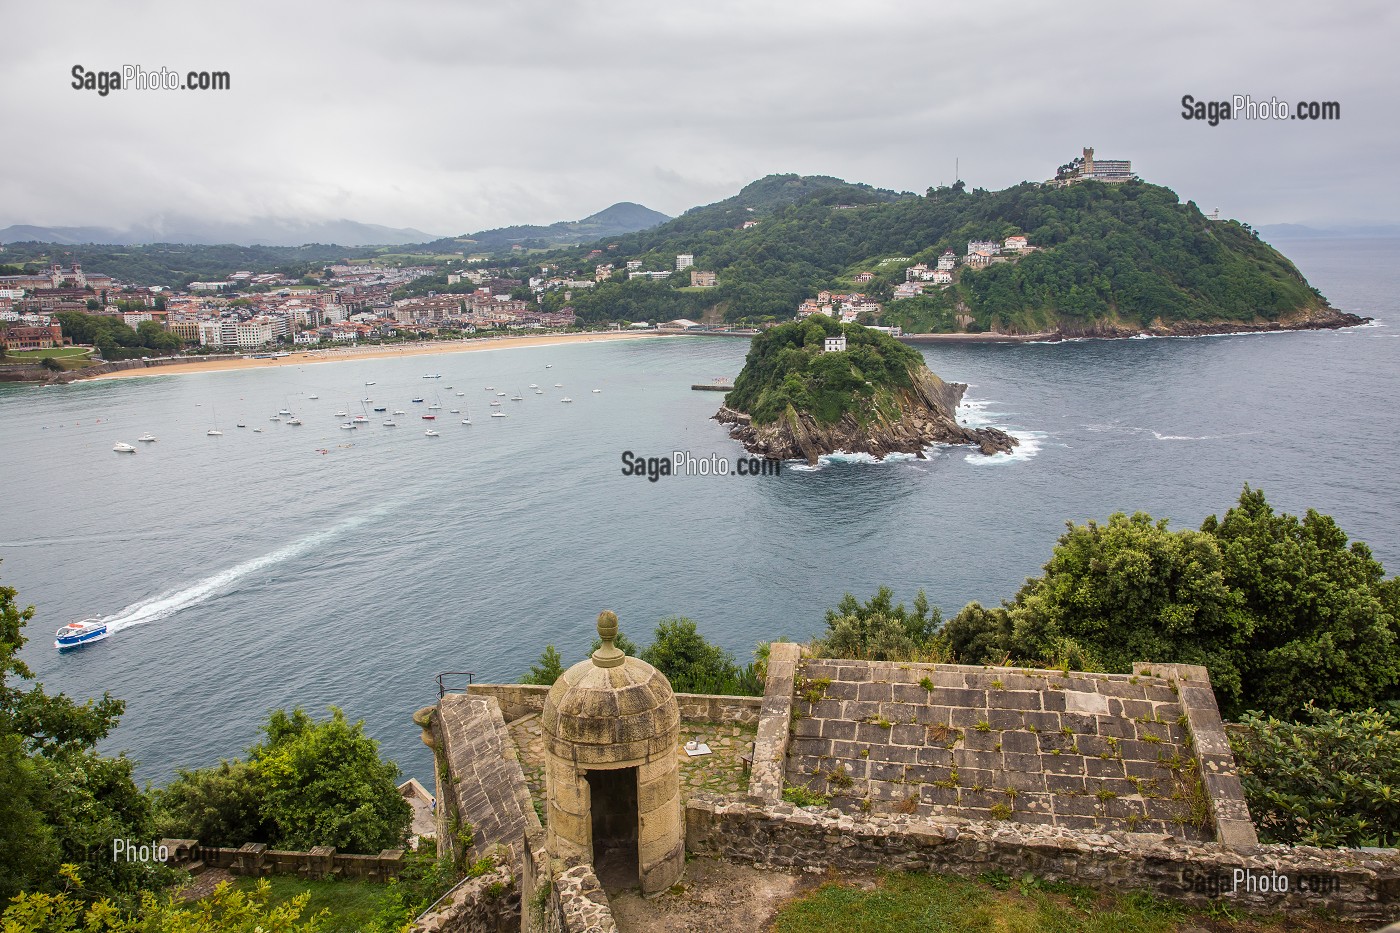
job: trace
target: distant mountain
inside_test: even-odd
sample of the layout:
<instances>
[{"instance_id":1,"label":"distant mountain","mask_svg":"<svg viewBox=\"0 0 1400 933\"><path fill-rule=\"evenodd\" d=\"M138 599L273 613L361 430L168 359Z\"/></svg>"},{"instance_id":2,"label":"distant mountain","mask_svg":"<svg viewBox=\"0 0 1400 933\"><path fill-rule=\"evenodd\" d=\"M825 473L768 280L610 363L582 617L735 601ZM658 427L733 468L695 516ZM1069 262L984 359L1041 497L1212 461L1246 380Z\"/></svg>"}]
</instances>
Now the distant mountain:
<instances>
[{"instance_id":1,"label":"distant mountain","mask_svg":"<svg viewBox=\"0 0 1400 933\"><path fill-rule=\"evenodd\" d=\"M413 244L432 239L434 235L410 228L393 228L347 220L311 222L269 217L242 222L210 222L186 217L172 217L135 225L125 229L106 227L50 227L30 225L13 225L0 230L0 243L39 242L67 245L92 244L115 245L137 245L159 243L202 245L279 246L293 247L309 244L333 244L349 247Z\"/></svg>"},{"instance_id":2,"label":"distant mountain","mask_svg":"<svg viewBox=\"0 0 1400 933\"><path fill-rule=\"evenodd\" d=\"M620 202L578 221L563 221L548 225L519 225L482 231L457 237L446 238L422 245L425 251L442 253L493 254L512 251L517 247L521 249L544 249L571 246L648 229L670 220L669 216L632 202Z\"/></svg>"},{"instance_id":3,"label":"distant mountain","mask_svg":"<svg viewBox=\"0 0 1400 933\"><path fill-rule=\"evenodd\" d=\"M1391 224L1385 225L1362 224L1358 225L1341 225L1317 226L1289 223L1263 225L1257 228L1261 236L1267 239L1308 238L1327 237L1400 237L1400 225Z\"/></svg>"}]
</instances>

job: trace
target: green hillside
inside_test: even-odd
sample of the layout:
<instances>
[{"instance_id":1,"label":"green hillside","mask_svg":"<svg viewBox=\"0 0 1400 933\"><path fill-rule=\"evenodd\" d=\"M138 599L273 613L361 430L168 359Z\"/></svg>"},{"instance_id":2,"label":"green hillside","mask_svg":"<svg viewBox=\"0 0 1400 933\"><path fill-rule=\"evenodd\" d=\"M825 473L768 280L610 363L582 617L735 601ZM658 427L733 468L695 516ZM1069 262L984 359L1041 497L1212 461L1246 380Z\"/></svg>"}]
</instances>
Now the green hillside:
<instances>
[{"instance_id":1,"label":"green hillside","mask_svg":"<svg viewBox=\"0 0 1400 933\"><path fill-rule=\"evenodd\" d=\"M1059 189L1026 183L997 192L952 187L929 190L924 196L903 195L828 179L769 176L726 201L693 210L667 224L612 240L605 259L621 269L625 260L641 259L644 269L672 269L677 253L694 254L695 268L719 273L718 287L692 290L684 272L665 280L625 280L622 274L588 294L573 294L571 302L583 320L701 318L732 321L790 320L799 303L823 289L858 290L887 304L883 322L919 332L954 331L956 314L967 314L974 322L966 329L1032 332L1055 329L1086 332L1105 326L1145 326L1155 319L1206 323L1267 321L1327 306L1291 263L1240 222L1210 220L1168 188L1137 181L1116 185L1090 182ZM979 270L959 267L955 284L919 298L890 302L892 291L910 263L934 260L947 247L962 257L969 239L1000 239L1024 233L1039 252ZM585 249L557 254L564 264L591 268ZM851 276L866 269L876 274L873 282L856 287Z\"/></svg>"}]
</instances>

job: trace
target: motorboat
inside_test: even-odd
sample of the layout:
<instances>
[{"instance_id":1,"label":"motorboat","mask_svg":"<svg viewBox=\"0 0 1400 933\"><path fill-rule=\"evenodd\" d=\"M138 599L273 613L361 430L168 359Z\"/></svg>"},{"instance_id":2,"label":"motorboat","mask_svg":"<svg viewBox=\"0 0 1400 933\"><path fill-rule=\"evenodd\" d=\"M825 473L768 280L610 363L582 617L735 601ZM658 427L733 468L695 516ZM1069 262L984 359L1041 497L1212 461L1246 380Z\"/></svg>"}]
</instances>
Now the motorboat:
<instances>
[{"instance_id":1,"label":"motorboat","mask_svg":"<svg viewBox=\"0 0 1400 933\"><path fill-rule=\"evenodd\" d=\"M544 394L543 390L541 389L536 389L534 394Z\"/></svg>"},{"instance_id":2,"label":"motorboat","mask_svg":"<svg viewBox=\"0 0 1400 933\"><path fill-rule=\"evenodd\" d=\"M506 396L506 392L502 391L499 391L495 394L499 397L504 397Z\"/></svg>"},{"instance_id":3,"label":"motorboat","mask_svg":"<svg viewBox=\"0 0 1400 933\"><path fill-rule=\"evenodd\" d=\"M113 448L114 452L123 453L132 453L136 452L136 447L130 444L123 442L117 442Z\"/></svg>"},{"instance_id":4,"label":"motorboat","mask_svg":"<svg viewBox=\"0 0 1400 933\"><path fill-rule=\"evenodd\" d=\"M571 403L573 400L569 397L565 396L567 397L562 398L560 401L564 403Z\"/></svg>"},{"instance_id":5,"label":"motorboat","mask_svg":"<svg viewBox=\"0 0 1400 933\"><path fill-rule=\"evenodd\" d=\"M563 388L562 384L557 383L553 385L556 388Z\"/></svg>"},{"instance_id":6,"label":"motorboat","mask_svg":"<svg viewBox=\"0 0 1400 933\"><path fill-rule=\"evenodd\" d=\"M592 390L592 394L597 394L601 393L602 390L600 388L596 388Z\"/></svg>"},{"instance_id":7,"label":"motorboat","mask_svg":"<svg viewBox=\"0 0 1400 933\"><path fill-rule=\"evenodd\" d=\"M533 390L539 388L537 384L536 384L531 383L528 387Z\"/></svg>"},{"instance_id":8,"label":"motorboat","mask_svg":"<svg viewBox=\"0 0 1400 933\"><path fill-rule=\"evenodd\" d=\"M387 419L382 422L382 426L397 426L397 423L391 419Z\"/></svg>"},{"instance_id":9,"label":"motorboat","mask_svg":"<svg viewBox=\"0 0 1400 933\"><path fill-rule=\"evenodd\" d=\"M138 438L138 442L150 443L154 442L158 439L153 434L147 433Z\"/></svg>"},{"instance_id":10,"label":"motorboat","mask_svg":"<svg viewBox=\"0 0 1400 933\"><path fill-rule=\"evenodd\" d=\"M206 432L207 436L223 436L223 432L215 428L211 428Z\"/></svg>"},{"instance_id":11,"label":"motorboat","mask_svg":"<svg viewBox=\"0 0 1400 933\"><path fill-rule=\"evenodd\" d=\"M489 404L494 407L499 407L501 403L497 400L492 400Z\"/></svg>"},{"instance_id":12,"label":"motorboat","mask_svg":"<svg viewBox=\"0 0 1400 933\"><path fill-rule=\"evenodd\" d=\"M284 408L278 411L278 416L287 416L291 415L290 409Z\"/></svg>"},{"instance_id":13,"label":"motorboat","mask_svg":"<svg viewBox=\"0 0 1400 933\"><path fill-rule=\"evenodd\" d=\"M463 419L461 423L464 425L471 425L472 423L469 417Z\"/></svg>"},{"instance_id":14,"label":"motorboat","mask_svg":"<svg viewBox=\"0 0 1400 933\"><path fill-rule=\"evenodd\" d=\"M524 399L517 391L517 395L511 396L511 401L520 401Z\"/></svg>"},{"instance_id":15,"label":"motorboat","mask_svg":"<svg viewBox=\"0 0 1400 933\"><path fill-rule=\"evenodd\" d=\"M343 418L348 417L348 413L344 410L340 410L334 413L334 417L339 418Z\"/></svg>"},{"instance_id":16,"label":"motorboat","mask_svg":"<svg viewBox=\"0 0 1400 933\"><path fill-rule=\"evenodd\" d=\"M261 428L254 428L252 433L263 433L263 429Z\"/></svg>"},{"instance_id":17,"label":"motorboat","mask_svg":"<svg viewBox=\"0 0 1400 933\"><path fill-rule=\"evenodd\" d=\"M420 416L422 420L436 420L436 414L426 413Z\"/></svg>"},{"instance_id":18,"label":"motorboat","mask_svg":"<svg viewBox=\"0 0 1400 933\"><path fill-rule=\"evenodd\" d=\"M436 437L440 436L439 432L433 429L429 429L425 431L425 436L432 437Z\"/></svg>"},{"instance_id":19,"label":"motorboat","mask_svg":"<svg viewBox=\"0 0 1400 933\"><path fill-rule=\"evenodd\" d=\"M376 412L387 412L387 406L377 406L372 409Z\"/></svg>"},{"instance_id":20,"label":"motorboat","mask_svg":"<svg viewBox=\"0 0 1400 933\"><path fill-rule=\"evenodd\" d=\"M302 421L298 418L294 416L288 419L287 424L291 426L302 426Z\"/></svg>"},{"instance_id":21,"label":"motorboat","mask_svg":"<svg viewBox=\"0 0 1400 933\"><path fill-rule=\"evenodd\" d=\"M503 418L507 417L505 413L498 411L491 413L491 418Z\"/></svg>"},{"instance_id":22,"label":"motorboat","mask_svg":"<svg viewBox=\"0 0 1400 933\"><path fill-rule=\"evenodd\" d=\"M455 393L457 397L464 397L465 393L460 391Z\"/></svg>"},{"instance_id":23,"label":"motorboat","mask_svg":"<svg viewBox=\"0 0 1400 933\"><path fill-rule=\"evenodd\" d=\"M400 415L404 415L406 411L399 409L395 409L392 414L397 416Z\"/></svg>"},{"instance_id":24,"label":"motorboat","mask_svg":"<svg viewBox=\"0 0 1400 933\"><path fill-rule=\"evenodd\" d=\"M416 403L421 403L425 400L421 397L415 397L411 399L411 402Z\"/></svg>"},{"instance_id":25,"label":"motorboat","mask_svg":"<svg viewBox=\"0 0 1400 933\"><path fill-rule=\"evenodd\" d=\"M441 379L443 375L434 373L435 374L424 374L422 378L429 379Z\"/></svg>"},{"instance_id":26,"label":"motorboat","mask_svg":"<svg viewBox=\"0 0 1400 933\"><path fill-rule=\"evenodd\" d=\"M367 386L372 386L376 384L374 381L368 381L364 384Z\"/></svg>"},{"instance_id":27,"label":"motorboat","mask_svg":"<svg viewBox=\"0 0 1400 933\"><path fill-rule=\"evenodd\" d=\"M449 410L450 413L455 414L460 414L461 410L457 408L454 408Z\"/></svg>"},{"instance_id":28,"label":"motorboat","mask_svg":"<svg viewBox=\"0 0 1400 933\"><path fill-rule=\"evenodd\" d=\"M352 423L348 422L340 425L340 429L345 430L356 430L356 425Z\"/></svg>"},{"instance_id":29,"label":"motorboat","mask_svg":"<svg viewBox=\"0 0 1400 933\"><path fill-rule=\"evenodd\" d=\"M59 651L77 647L106 638L109 634L108 623L102 620L94 618L71 622L56 631L55 646Z\"/></svg>"},{"instance_id":30,"label":"motorboat","mask_svg":"<svg viewBox=\"0 0 1400 933\"><path fill-rule=\"evenodd\" d=\"M551 368L553 364L546 364L546 369Z\"/></svg>"},{"instance_id":31,"label":"motorboat","mask_svg":"<svg viewBox=\"0 0 1400 933\"><path fill-rule=\"evenodd\" d=\"M246 424L245 423L240 421L236 423L236 427L239 428L246 428Z\"/></svg>"},{"instance_id":32,"label":"motorboat","mask_svg":"<svg viewBox=\"0 0 1400 933\"><path fill-rule=\"evenodd\" d=\"M320 397L319 396L314 394L308 396L308 399L312 400L316 400Z\"/></svg>"}]
</instances>

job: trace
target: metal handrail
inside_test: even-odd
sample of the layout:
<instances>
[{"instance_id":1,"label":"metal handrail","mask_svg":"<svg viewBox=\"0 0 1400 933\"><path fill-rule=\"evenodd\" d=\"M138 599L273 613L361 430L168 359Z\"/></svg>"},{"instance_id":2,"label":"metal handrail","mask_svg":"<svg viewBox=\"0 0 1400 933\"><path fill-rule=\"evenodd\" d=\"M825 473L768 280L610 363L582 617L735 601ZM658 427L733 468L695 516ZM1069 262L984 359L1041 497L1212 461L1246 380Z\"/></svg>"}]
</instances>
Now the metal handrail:
<instances>
[{"instance_id":1,"label":"metal handrail","mask_svg":"<svg viewBox=\"0 0 1400 933\"><path fill-rule=\"evenodd\" d=\"M440 699L448 693L466 693L473 682L473 673L468 671L449 671L436 674L436 680ZM444 677L460 677L464 675L467 679L467 685L461 689L455 689L445 684Z\"/></svg>"}]
</instances>

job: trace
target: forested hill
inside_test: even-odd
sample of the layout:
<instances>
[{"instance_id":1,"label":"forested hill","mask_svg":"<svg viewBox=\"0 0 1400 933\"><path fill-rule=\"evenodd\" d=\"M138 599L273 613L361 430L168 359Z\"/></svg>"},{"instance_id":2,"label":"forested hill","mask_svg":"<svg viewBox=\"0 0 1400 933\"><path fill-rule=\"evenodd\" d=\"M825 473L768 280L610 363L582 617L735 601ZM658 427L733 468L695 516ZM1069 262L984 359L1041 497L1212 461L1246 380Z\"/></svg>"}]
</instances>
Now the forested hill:
<instances>
[{"instance_id":1,"label":"forested hill","mask_svg":"<svg viewBox=\"0 0 1400 933\"><path fill-rule=\"evenodd\" d=\"M582 319L664 320L682 317L712 321L791 320L799 304L824 289L840 292L860 291L886 305L880 324L901 324L909 331L992 330L1031 333L1060 330L1066 333L1133 331L1159 323L1199 326L1338 318L1290 261L1237 221L1209 221L1192 202L1182 203L1171 189L1138 181L1112 185L1093 181L1057 189L1027 182L998 192L951 187L931 189L923 196L903 195L828 179L769 176L730 200L696 209L655 228L556 255L563 265L586 269L603 260L617 267L612 281L570 300ZM931 285L922 297L891 301L893 290L912 263L933 263L946 248L963 258L969 239L997 240L1020 233L1038 250L979 270L958 266L954 283L944 289ZM717 287L693 289L685 271L660 280L625 280L624 262L641 259L643 270L672 270L677 254L693 254L695 269L718 273ZM873 281L857 285L853 277L864 270L875 274ZM587 255L602 246L604 260Z\"/></svg>"}]
</instances>

